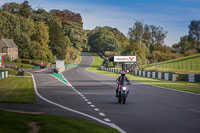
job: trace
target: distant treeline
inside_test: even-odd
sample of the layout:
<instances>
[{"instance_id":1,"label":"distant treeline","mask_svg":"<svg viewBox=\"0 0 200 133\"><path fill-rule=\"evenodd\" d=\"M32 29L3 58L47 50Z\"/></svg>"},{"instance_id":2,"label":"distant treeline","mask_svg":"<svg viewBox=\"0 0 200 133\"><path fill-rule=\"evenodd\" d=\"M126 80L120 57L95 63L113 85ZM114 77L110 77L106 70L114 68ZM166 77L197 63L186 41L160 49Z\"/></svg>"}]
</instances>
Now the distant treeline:
<instances>
[{"instance_id":1,"label":"distant treeline","mask_svg":"<svg viewBox=\"0 0 200 133\"><path fill-rule=\"evenodd\" d=\"M52 62L58 59L65 59L69 62L70 60L75 59L78 54L87 44L87 36L84 31L82 27L82 19L80 15L67 10L62 11L56 10L52 10L49 12L44 11L46 10L40 9L36 10L32 9L28 2L24 1L22 4L14 3L6 3L1 7L0 14L0 30L4 38L14 38L15 43L19 46L19 54L20 58L35 59L47 60Z\"/></svg>"},{"instance_id":2,"label":"distant treeline","mask_svg":"<svg viewBox=\"0 0 200 133\"><path fill-rule=\"evenodd\" d=\"M0 30L4 38L14 38L15 43L19 46L19 54L20 58L35 59L47 60L52 62L58 59L64 59L69 62L76 58L82 50L94 52L100 52L106 56L117 55L136 55L139 64L145 64L163 61L193 54L200 53L200 20L192 20L189 26L189 30L188 35L180 38L180 42L171 47L164 45L164 39L166 38L167 32L162 27L158 26L144 24L140 21L136 21L133 26L129 28L127 37L116 28L106 26L104 27L97 27L92 30L83 30L83 24L81 15L78 13L74 13L68 10L52 10L48 13L43 9L38 9L36 10L32 9L28 2L24 1L22 4L14 3L5 3L0 10Z\"/></svg>"}]
</instances>

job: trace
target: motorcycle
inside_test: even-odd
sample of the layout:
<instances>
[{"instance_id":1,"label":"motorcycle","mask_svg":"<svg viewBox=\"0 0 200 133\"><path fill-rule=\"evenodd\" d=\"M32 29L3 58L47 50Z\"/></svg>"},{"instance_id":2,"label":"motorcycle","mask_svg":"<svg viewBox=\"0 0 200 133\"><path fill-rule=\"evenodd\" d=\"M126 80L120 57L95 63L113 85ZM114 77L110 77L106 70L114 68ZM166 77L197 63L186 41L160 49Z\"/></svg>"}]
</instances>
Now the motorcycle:
<instances>
[{"instance_id":1,"label":"motorcycle","mask_svg":"<svg viewBox=\"0 0 200 133\"><path fill-rule=\"evenodd\" d=\"M117 95L118 99L118 103L121 103L121 101L124 105L126 103L126 99L128 95L129 91L127 85L128 85L132 84L125 81L123 81L123 83L119 85L118 94Z\"/></svg>"}]
</instances>

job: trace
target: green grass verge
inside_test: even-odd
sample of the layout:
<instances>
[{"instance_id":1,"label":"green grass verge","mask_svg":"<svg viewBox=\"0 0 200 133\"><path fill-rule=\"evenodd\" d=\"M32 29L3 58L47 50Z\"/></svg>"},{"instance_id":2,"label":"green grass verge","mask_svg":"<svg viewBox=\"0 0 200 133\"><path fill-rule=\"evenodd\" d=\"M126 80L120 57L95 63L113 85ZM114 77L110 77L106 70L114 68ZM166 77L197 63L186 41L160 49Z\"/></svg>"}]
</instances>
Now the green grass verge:
<instances>
[{"instance_id":1,"label":"green grass verge","mask_svg":"<svg viewBox=\"0 0 200 133\"><path fill-rule=\"evenodd\" d=\"M32 78L30 77L8 77L4 79L1 79L0 82L0 102L17 103L34 103L34 99L35 95L33 85Z\"/></svg>"},{"instance_id":2,"label":"green grass verge","mask_svg":"<svg viewBox=\"0 0 200 133\"><path fill-rule=\"evenodd\" d=\"M93 56L94 57L93 64L92 63L91 67L88 68L88 70L95 71L99 69L99 65L100 67L103 63L104 59L103 59L99 56L97 55L99 54L93 53L87 53Z\"/></svg>"},{"instance_id":3,"label":"green grass verge","mask_svg":"<svg viewBox=\"0 0 200 133\"><path fill-rule=\"evenodd\" d=\"M6 64L12 64L17 65L20 69L22 65L23 67L24 68L35 68L35 66L33 65L21 63L12 62L8 61L3 62Z\"/></svg>"},{"instance_id":4,"label":"green grass verge","mask_svg":"<svg viewBox=\"0 0 200 133\"><path fill-rule=\"evenodd\" d=\"M35 122L38 128L40 126L39 133L119 133L119 132L112 128L110 128L103 126L98 125L85 120L81 120L73 118L70 118L58 116L52 116L40 114L41 115L35 115L18 113L5 111L0 111L0 132L5 133L27 133L32 129L29 127L29 123L31 122Z\"/></svg>"},{"instance_id":5,"label":"green grass verge","mask_svg":"<svg viewBox=\"0 0 200 133\"><path fill-rule=\"evenodd\" d=\"M192 83L181 81L174 81L176 82L163 80L158 79L154 79L150 78L137 76L133 75L127 74L127 78L128 76L129 80L132 80L145 83L147 84L154 85L167 88L179 90L190 92L196 93L200 94L200 83ZM99 60L97 57L97 61L95 57L95 59L91 67L88 68L88 70L94 72L107 75L109 76L116 77L116 78L120 76L120 74L116 74L111 72L103 71L99 70L97 65L95 64L98 64Z\"/></svg>"},{"instance_id":6,"label":"green grass verge","mask_svg":"<svg viewBox=\"0 0 200 133\"><path fill-rule=\"evenodd\" d=\"M147 65L143 65L142 67L144 70L159 71L168 71L172 72L187 73L200 73L200 54L196 54L194 55L185 57L177 59L167 61L156 63L151 64Z\"/></svg>"},{"instance_id":7,"label":"green grass verge","mask_svg":"<svg viewBox=\"0 0 200 133\"><path fill-rule=\"evenodd\" d=\"M18 76L18 71L10 68L0 68L0 70L8 70L8 75L13 75ZM25 72L24 75L25 76L31 76L29 73Z\"/></svg>"}]
</instances>

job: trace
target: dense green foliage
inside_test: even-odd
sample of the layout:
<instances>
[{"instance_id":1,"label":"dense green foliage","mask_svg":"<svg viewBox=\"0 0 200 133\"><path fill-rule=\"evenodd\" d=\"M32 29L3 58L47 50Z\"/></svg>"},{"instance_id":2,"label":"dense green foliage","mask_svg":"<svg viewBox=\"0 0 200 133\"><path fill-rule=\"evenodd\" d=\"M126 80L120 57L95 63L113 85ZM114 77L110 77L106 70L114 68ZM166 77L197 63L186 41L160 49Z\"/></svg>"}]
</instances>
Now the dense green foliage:
<instances>
[{"instance_id":1,"label":"dense green foliage","mask_svg":"<svg viewBox=\"0 0 200 133\"><path fill-rule=\"evenodd\" d=\"M120 46L120 45L117 39L115 38L113 33L106 28L96 27L94 30L89 33L88 38L88 43L91 47L91 51L94 52L101 52L105 54L106 51L112 51L117 52L119 50Z\"/></svg>"},{"instance_id":2,"label":"dense green foliage","mask_svg":"<svg viewBox=\"0 0 200 133\"><path fill-rule=\"evenodd\" d=\"M185 56L187 56L195 54L200 53L200 20L192 20L189 26L188 25L189 31L188 35L186 35L180 38L180 42L176 44L173 45L174 50L179 53Z\"/></svg>"},{"instance_id":3,"label":"dense green foliage","mask_svg":"<svg viewBox=\"0 0 200 133\"><path fill-rule=\"evenodd\" d=\"M57 10L53 10L49 13L42 9L35 10L29 5L28 1L24 1L21 5L14 2L10 3L5 3L2 7L0 11L0 31L4 38L14 38L14 42L18 45L19 49L19 56L20 58L44 60L48 61L53 62L57 59L64 59L69 58L66 60L73 58L67 55L72 55L76 57L81 53L79 52L73 52L77 50L72 50L68 53L67 49L78 49L80 52L87 45L87 37L82 27L82 19L80 15L67 10L61 11ZM61 14L64 14L61 19Z\"/></svg>"}]
</instances>

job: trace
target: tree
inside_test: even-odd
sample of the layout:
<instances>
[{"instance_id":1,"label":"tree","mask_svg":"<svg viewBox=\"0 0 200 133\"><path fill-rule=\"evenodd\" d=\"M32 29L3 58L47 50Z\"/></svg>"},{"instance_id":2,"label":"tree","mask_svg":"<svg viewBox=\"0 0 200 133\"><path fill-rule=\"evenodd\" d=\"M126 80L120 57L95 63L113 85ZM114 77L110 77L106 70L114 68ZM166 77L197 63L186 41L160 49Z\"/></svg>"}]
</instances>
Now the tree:
<instances>
[{"instance_id":1,"label":"tree","mask_svg":"<svg viewBox=\"0 0 200 133\"><path fill-rule=\"evenodd\" d=\"M119 52L121 53L118 53L124 55L126 51L125 51L129 44L129 42L126 36L122 33L116 28L112 28L112 27L105 26L104 28L103 26L103 29L107 29L109 31L113 33L114 37L118 42L120 44L119 47Z\"/></svg>"},{"instance_id":2,"label":"tree","mask_svg":"<svg viewBox=\"0 0 200 133\"><path fill-rule=\"evenodd\" d=\"M69 21L64 25L63 29L65 36L69 37L70 40L73 46L74 47L78 49L80 48L83 49L81 48L86 48L87 46L87 36L85 36L85 33L81 26L82 25L78 25L80 24L73 22Z\"/></svg>"},{"instance_id":3,"label":"tree","mask_svg":"<svg viewBox=\"0 0 200 133\"><path fill-rule=\"evenodd\" d=\"M28 2L28 1L25 0L22 4L20 10L19 9L19 14L26 18L28 18L32 13L32 9Z\"/></svg>"},{"instance_id":4,"label":"tree","mask_svg":"<svg viewBox=\"0 0 200 133\"><path fill-rule=\"evenodd\" d=\"M49 23L50 42L49 44L50 48L52 51L53 55L56 55L57 59L61 59L61 60L65 59L66 54L67 42L66 38L63 32L62 33L62 28L56 25L56 23Z\"/></svg>"},{"instance_id":5,"label":"tree","mask_svg":"<svg viewBox=\"0 0 200 133\"><path fill-rule=\"evenodd\" d=\"M18 13L20 9L21 5L14 2L10 3L6 3L2 6L2 10L5 11L7 11L11 13Z\"/></svg>"},{"instance_id":6,"label":"tree","mask_svg":"<svg viewBox=\"0 0 200 133\"><path fill-rule=\"evenodd\" d=\"M196 45L199 46L200 46L200 20L195 20L191 21L191 22L189 26L189 38L190 36L193 40L194 39Z\"/></svg>"},{"instance_id":7,"label":"tree","mask_svg":"<svg viewBox=\"0 0 200 133\"><path fill-rule=\"evenodd\" d=\"M63 25L68 25L68 23L69 21L74 22L78 24L82 27L83 24L81 15L79 13L75 13L68 10L62 10L64 11L56 10L51 10L50 13L51 14L58 17L59 19L60 17L60 21L61 20Z\"/></svg>"},{"instance_id":8,"label":"tree","mask_svg":"<svg viewBox=\"0 0 200 133\"><path fill-rule=\"evenodd\" d=\"M192 44L195 49L197 49L197 50L200 54L200 20L195 20L191 21L191 22L189 26L189 40Z\"/></svg>"},{"instance_id":9,"label":"tree","mask_svg":"<svg viewBox=\"0 0 200 133\"><path fill-rule=\"evenodd\" d=\"M96 27L95 29L91 31L88 35L88 43L91 47L91 51L96 52L103 52L101 53L105 54L105 51L113 51L117 52L120 46L119 42L114 37L113 33L111 32L107 29L99 27Z\"/></svg>"},{"instance_id":10,"label":"tree","mask_svg":"<svg viewBox=\"0 0 200 133\"><path fill-rule=\"evenodd\" d=\"M128 36L130 44L128 45L130 45L125 51L125 53L130 54L137 54L137 57L139 61L140 59L140 63L146 63L147 61L147 59L151 61L153 61L154 56L151 56L152 52L157 50L158 52L161 46L162 47L164 43L164 40L166 36L167 32L165 32L161 26L157 27L153 25L150 25L150 26L146 24L145 25L141 22L140 21L136 21L133 27L129 28ZM140 53L138 53L140 52L144 52L142 54ZM140 51L139 52L136 52L136 51ZM131 51L135 51L135 52L133 52Z\"/></svg>"},{"instance_id":11,"label":"tree","mask_svg":"<svg viewBox=\"0 0 200 133\"><path fill-rule=\"evenodd\" d=\"M128 34L129 40L134 40L136 42L140 42L141 44L140 40L141 42L143 35L143 25L140 21L136 21L133 27L129 28Z\"/></svg>"},{"instance_id":12,"label":"tree","mask_svg":"<svg viewBox=\"0 0 200 133\"><path fill-rule=\"evenodd\" d=\"M35 53L34 57L37 59L52 61L53 56L51 50L49 48L48 43L50 42L49 37L49 27L43 22L37 22L35 26L36 32L35 31L34 45Z\"/></svg>"},{"instance_id":13,"label":"tree","mask_svg":"<svg viewBox=\"0 0 200 133\"><path fill-rule=\"evenodd\" d=\"M178 44L174 44L172 47L178 52L179 52L179 53L184 55L186 52L187 51L190 49L191 49L195 48L192 46L191 40L190 42L189 37L190 36L186 35L180 38L180 42Z\"/></svg>"}]
</instances>

